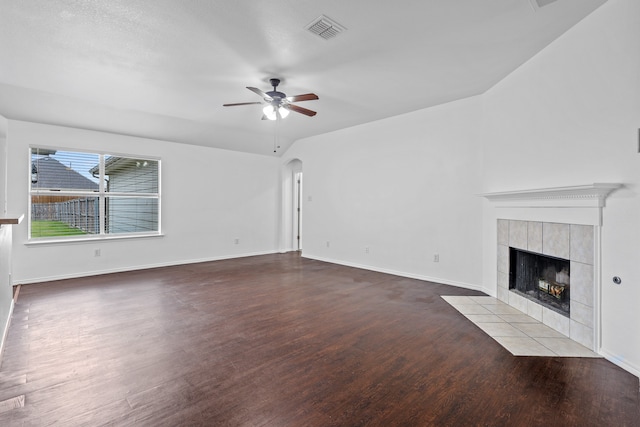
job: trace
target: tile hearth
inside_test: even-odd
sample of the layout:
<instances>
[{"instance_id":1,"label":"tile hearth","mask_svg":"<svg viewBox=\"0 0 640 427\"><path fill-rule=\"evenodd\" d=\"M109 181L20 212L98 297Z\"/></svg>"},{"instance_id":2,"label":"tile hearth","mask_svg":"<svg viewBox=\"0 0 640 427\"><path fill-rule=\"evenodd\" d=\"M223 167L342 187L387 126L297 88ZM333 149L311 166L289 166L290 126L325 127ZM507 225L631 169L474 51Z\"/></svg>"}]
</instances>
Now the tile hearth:
<instances>
[{"instance_id":1,"label":"tile hearth","mask_svg":"<svg viewBox=\"0 0 640 427\"><path fill-rule=\"evenodd\" d=\"M585 357L597 358L602 357L580 344L511 306L493 297L487 296L442 296L442 298L515 356Z\"/></svg>"}]
</instances>

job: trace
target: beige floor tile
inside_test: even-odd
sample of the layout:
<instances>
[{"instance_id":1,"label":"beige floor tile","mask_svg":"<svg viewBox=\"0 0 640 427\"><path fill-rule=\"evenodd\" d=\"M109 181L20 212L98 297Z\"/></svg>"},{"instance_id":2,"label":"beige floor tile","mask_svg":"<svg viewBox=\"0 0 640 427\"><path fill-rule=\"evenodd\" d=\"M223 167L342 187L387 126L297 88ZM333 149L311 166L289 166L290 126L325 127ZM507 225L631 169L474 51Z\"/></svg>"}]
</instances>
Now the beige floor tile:
<instances>
[{"instance_id":1,"label":"beige floor tile","mask_svg":"<svg viewBox=\"0 0 640 427\"><path fill-rule=\"evenodd\" d=\"M455 308L461 313L465 315L474 314L480 314L491 315L491 312L485 308L477 304L452 304L454 308Z\"/></svg>"},{"instance_id":2,"label":"beige floor tile","mask_svg":"<svg viewBox=\"0 0 640 427\"><path fill-rule=\"evenodd\" d=\"M530 337L494 337L494 339L515 356L557 356L550 350Z\"/></svg>"},{"instance_id":3,"label":"beige floor tile","mask_svg":"<svg viewBox=\"0 0 640 427\"><path fill-rule=\"evenodd\" d=\"M516 324L517 323L539 323L538 321L531 317L525 314L500 314L498 316L508 323Z\"/></svg>"},{"instance_id":4,"label":"beige floor tile","mask_svg":"<svg viewBox=\"0 0 640 427\"><path fill-rule=\"evenodd\" d=\"M490 311L495 314L501 315L502 314L511 314L513 315L524 314L524 313L508 305L504 304L502 305L491 305L483 306L486 308Z\"/></svg>"},{"instance_id":5,"label":"beige floor tile","mask_svg":"<svg viewBox=\"0 0 640 427\"><path fill-rule=\"evenodd\" d=\"M505 303L501 301L496 298L488 296L471 296L470 299L475 302L482 305L506 305Z\"/></svg>"},{"instance_id":6,"label":"beige floor tile","mask_svg":"<svg viewBox=\"0 0 640 427\"><path fill-rule=\"evenodd\" d=\"M602 357L578 343L568 338L533 338L537 341L555 353L559 356L564 357Z\"/></svg>"},{"instance_id":7,"label":"beige floor tile","mask_svg":"<svg viewBox=\"0 0 640 427\"><path fill-rule=\"evenodd\" d=\"M526 334L531 337L538 338L566 338L565 336L551 328L541 323L537 322L538 323L520 323L512 325L517 328Z\"/></svg>"},{"instance_id":8,"label":"beige floor tile","mask_svg":"<svg viewBox=\"0 0 640 427\"><path fill-rule=\"evenodd\" d=\"M527 337L526 334L507 323L476 323L476 325L486 332L489 336L494 337Z\"/></svg>"},{"instance_id":9,"label":"beige floor tile","mask_svg":"<svg viewBox=\"0 0 640 427\"><path fill-rule=\"evenodd\" d=\"M472 304L475 302L468 296L441 296L444 300L453 305L454 304Z\"/></svg>"},{"instance_id":10,"label":"beige floor tile","mask_svg":"<svg viewBox=\"0 0 640 427\"><path fill-rule=\"evenodd\" d=\"M505 321L497 315L491 314L466 314L465 316L470 320L475 323L504 323Z\"/></svg>"}]
</instances>

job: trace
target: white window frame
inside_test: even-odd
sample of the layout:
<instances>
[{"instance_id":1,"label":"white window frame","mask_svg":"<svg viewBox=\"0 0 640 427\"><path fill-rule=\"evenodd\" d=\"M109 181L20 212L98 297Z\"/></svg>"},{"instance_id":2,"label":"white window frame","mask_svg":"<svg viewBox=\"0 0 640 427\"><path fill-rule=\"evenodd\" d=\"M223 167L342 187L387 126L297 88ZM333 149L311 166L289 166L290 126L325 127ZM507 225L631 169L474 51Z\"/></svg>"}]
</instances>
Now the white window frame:
<instances>
[{"instance_id":1,"label":"white window frame","mask_svg":"<svg viewBox=\"0 0 640 427\"><path fill-rule=\"evenodd\" d=\"M38 244L80 242L111 239L119 239L142 238L162 236L161 203L161 189L162 163L161 158L151 156L130 154L115 153L111 151L99 151L60 147L36 145L30 145L28 152L29 189L28 194L28 239L27 244ZM93 234L66 236L44 237L31 237L32 215L32 197L36 195L69 196L98 197L99 203L99 234ZM99 191L79 190L32 189L32 151L36 149L51 150L98 155L99 161ZM105 156L114 156L138 160L157 161L158 171L157 193L107 192L105 186ZM157 230L152 231L121 233L106 233L106 202L107 198L152 198L157 200Z\"/></svg>"}]
</instances>

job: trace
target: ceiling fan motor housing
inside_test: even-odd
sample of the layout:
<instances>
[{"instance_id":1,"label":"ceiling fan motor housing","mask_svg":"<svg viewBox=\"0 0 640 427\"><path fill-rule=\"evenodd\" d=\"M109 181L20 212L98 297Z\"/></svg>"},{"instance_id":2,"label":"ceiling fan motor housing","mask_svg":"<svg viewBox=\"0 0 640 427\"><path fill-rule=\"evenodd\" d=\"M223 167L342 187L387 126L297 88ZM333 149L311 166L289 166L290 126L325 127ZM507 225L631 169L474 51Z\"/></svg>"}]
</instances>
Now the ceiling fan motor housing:
<instances>
[{"instance_id":1,"label":"ceiling fan motor housing","mask_svg":"<svg viewBox=\"0 0 640 427\"><path fill-rule=\"evenodd\" d=\"M286 98L286 94L283 93L278 91L270 91L265 93L275 101L280 101L285 98ZM265 100L269 102L268 98L267 100L266 98Z\"/></svg>"},{"instance_id":2,"label":"ceiling fan motor housing","mask_svg":"<svg viewBox=\"0 0 640 427\"><path fill-rule=\"evenodd\" d=\"M280 83L280 79L275 78L271 78L270 82L274 90L272 91L266 92L267 95L272 98L272 101L265 99L265 101L270 102L275 105L276 105L280 104L281 100L285 98L286 98L286 94L282 92L277 91L276 89Z\"/></svg>"}]
</instances>

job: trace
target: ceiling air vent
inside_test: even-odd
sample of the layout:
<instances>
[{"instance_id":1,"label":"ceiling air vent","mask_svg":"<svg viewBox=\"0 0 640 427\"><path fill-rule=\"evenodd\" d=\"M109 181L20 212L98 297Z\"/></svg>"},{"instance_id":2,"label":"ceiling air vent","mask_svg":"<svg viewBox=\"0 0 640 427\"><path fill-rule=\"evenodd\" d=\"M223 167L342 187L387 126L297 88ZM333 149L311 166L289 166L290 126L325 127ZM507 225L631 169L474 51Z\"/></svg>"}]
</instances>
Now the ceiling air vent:
<instances>
[{"instance_id":1,"label":"ceiling air vent","mask_svg":"<svg viewBox=\"0 0 640 427\"><path fill-rule=\"evenodd\" d=\"M347 28L337 23L326 16L322 15L306 26L305 28L314 34L326 40L333 38L339 34Z\"/></svg>"}]
</instances>

